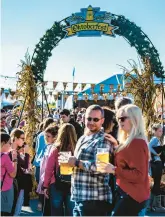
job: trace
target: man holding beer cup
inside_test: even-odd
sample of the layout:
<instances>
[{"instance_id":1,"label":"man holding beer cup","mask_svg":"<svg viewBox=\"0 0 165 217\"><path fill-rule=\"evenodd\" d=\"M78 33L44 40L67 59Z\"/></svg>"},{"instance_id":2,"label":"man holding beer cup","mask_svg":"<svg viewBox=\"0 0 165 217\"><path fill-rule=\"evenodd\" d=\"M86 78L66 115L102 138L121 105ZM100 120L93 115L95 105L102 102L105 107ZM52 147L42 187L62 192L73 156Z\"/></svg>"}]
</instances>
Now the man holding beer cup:
<instances>
[{"instance_id":1,"label":"man holding beer cup","mask_svg":"<svg viewBox=\"0 0 165 217\"><path fill-rule=\"evenodd\" d=\"M74 167L73 172L71 184L72 188L71 193L71 200L75 202L75 208L74 206L73 216L106 216L111 208L112 198L112 194L111 189L109 185L109 175L105 173L100 173L98 168L96 166L97 161L105 162L109 162L111 154L113 153L113 147L108 140L105 139L104 133L101 128L104 121L104 112L102 108L98 105L92 105L87 108L85 116L85 120L86 132L78 141L75 149L74 156L70 157L68 162L70 166Z\"/></svg>"}]
</instances>

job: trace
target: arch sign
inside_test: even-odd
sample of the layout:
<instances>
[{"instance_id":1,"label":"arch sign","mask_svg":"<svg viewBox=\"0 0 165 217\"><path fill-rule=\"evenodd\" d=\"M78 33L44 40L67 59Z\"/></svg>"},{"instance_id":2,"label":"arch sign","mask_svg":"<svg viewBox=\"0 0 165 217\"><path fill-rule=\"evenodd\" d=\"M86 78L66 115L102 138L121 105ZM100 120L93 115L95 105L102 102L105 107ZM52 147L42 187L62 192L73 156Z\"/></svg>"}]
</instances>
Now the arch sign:
<instances>
[{"instance_id":1,"label":"arch sign","mask_svg":"<svg viewBox=\"0 0 165 217\"><path fill-rule=\"evenodd\" d=\"M111 24L112 16L111 14L104 11L100 11L100 8L92 8L92 6L87 7L89 8L83 8L80 13L76 13L74 14L70 17L65 20L69 23L69 26L65 27L67 28L62 29L67 32L66 36L64 37L68 37L76 35L79 37L99 36L104 35L112 36L115 37L114 30L118 28L119 27L116 27Z\"/></svg>"},{"instance_id":2,"label":"arch sign","mask_svg":"<svg viewBox=\"0 0 165 217\"><path fill-rule=\"evenodd\" d=\"M165 78L165 73L161 61L160 61L158 52L149 38L135 23L130 21L123 16L119 16L105 11L101 11L99 7L94 7L90 6L87 8L83 8L78 12L74 13L70 16L64 19L59 22L55 22L52 27L48 30L46 32L35 47L33 55L32 54L31 65L32 69L36 83L43 82L44 78L44 72L46 68L48 59L52 54L52 50L58 45L61 40L65 38L69 38L73 36L84 37L98 37L103 35L108 36L115 37L116 35L121 36L128 42L130 46L135 48L141 59L144 64L146 58L150 61L151 69L151 73L155 74L158 78Z\"/></svg>"}]
</instances>

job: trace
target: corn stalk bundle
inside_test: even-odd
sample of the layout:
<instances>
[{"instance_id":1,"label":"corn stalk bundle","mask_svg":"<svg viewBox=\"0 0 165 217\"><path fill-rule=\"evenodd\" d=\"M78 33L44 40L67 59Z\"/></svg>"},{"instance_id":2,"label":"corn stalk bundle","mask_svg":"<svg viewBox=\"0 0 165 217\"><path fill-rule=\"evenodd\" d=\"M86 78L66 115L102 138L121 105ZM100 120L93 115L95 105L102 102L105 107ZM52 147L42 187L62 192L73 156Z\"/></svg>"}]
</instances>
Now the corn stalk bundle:
<instances>
[{"instance_id":1,"label":"corn stalk bundle","mask_svg":"<svg viewBox=\"0 0 165 217\"><path fill-rule=\"evenodd\" d=\"M17 73L18 76L17 89L16 93L25 103L22 118L22 120L26 120L26 124L23 129L25 133L25 139L26 143L30 146L30 153L29 153L32 160L33 156L34 156L33 143L34 134L36 133L37 124L39 121L39 111L37 107L37 100L38 96L37 85L34 79L34 77L32 69L30 63L30 57L28 53L26 53L25 57L25 61L21 61L22 65L20 66L22 67L21 71ZM37 185L36 184L33 176L33 186ZM35 194L33 190L32 196L36 195Z\"/></svg>"},{"instance_id":2,"label":"corn stalk bundle","mask_svg":"<svg viewBox=\"0 0 165 217\"><path fill-rule=\"evenodd\" d=\"M134 99L134 103L142 109L142 112L145 120L145 124L146 132L149 139L150 137L150 129L153 123L154 123L158 122L158 118L155 111L154 106L155 102L158 92L157 87L154 83L154 74L151 70L151 66L149 60L145 59L144 62L144 69L139 69L136 63L134 61L133 64L129 62L132 68L131 70L127 70L125 76L126 79L128 83L127 82L126 88L126 92L132 95Z\"/></svg>"}]
</instances>

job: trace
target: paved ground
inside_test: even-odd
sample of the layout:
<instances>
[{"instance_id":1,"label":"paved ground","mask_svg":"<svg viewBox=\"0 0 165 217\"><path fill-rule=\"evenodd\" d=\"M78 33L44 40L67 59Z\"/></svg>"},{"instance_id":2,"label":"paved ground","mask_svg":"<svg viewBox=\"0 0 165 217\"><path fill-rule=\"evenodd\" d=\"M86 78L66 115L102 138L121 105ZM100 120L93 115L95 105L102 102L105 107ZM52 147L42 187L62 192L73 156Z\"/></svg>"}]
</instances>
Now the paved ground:
<instances>
[{"instance_id":1,"label":"paved ground","mask_svg":"<svg viewBox=\"0 0 165 217\"><path fill-rule=\"evenodd\" d=\"M37 211L36 207L37 209L38 200L31 200L30 203L30 207L27 207L23 206L22 209L21 216L42 216L42 212Z\"/></svg>"},{"instance_id":2,"label":"paved ground","mask_svg":"<svg viewBox=\"0 0 165 217\"><path fill-rule=\"evenodd\" d=\"M30 207L23 207L22 209L21 216L42 216L42 213L36 210L38 209L36 209L38 201L36 200L31 200L30 203ZM165 213L147 213L146 217L147 216L165 216Z\"/></svg>"}]
</instances>

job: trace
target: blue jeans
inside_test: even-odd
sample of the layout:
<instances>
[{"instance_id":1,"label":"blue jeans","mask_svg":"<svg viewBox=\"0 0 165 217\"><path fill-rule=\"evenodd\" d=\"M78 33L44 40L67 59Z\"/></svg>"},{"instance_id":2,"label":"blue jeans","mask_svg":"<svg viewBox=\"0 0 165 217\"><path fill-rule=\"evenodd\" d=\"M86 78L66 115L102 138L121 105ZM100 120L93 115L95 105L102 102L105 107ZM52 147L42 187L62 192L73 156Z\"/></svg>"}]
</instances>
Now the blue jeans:
<instances>
[{"instance_id":1,"label":"blue jeans","mask_svg":"<svg viewBox=\"0 0 165 217\"><path fill-rule=\"evenodd\" d=\"M35 178L37 183L39 183L40 177L40 167L37 167L36 165L35 172Z\"/></svg>"},{"instance_id":2,"label":"blue jeans","mask_svg":"<svg viewBox=\"0 0 165 217\"><path fill-rule=\"evenodd\" d=\"M74 202L70 201L70 193L61 191L56 188L54 183L50 185L50 193L51 209L51 216L72 216L73 214Z\"/></svg>"},{"instance_id":3,"label":"blue jeans","mask_svg":"<svg viewBox=\"0 0 165 217\"><path fill-rule=\"evenodd\" d=\"M113 211L112 212L112 216L141 216L145 215L147 201L142 201L144 202L140 203L136 201L118 187L117 188L115 195L115 206Z\"/></svg>"},{"instance_id":4,"label":"blue jeans","mask_svg":"<svg viewBox=\"0 0 165 217\"><path fill-rule=\"evenodd\" d=\"M90 201L85 201L75 202L75 206L73 212L73 216L107 216L109 212L110 214L111 212L112 205L108 202L106 201L92 200Z\"/></svg>"}]
</instances>

